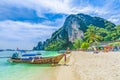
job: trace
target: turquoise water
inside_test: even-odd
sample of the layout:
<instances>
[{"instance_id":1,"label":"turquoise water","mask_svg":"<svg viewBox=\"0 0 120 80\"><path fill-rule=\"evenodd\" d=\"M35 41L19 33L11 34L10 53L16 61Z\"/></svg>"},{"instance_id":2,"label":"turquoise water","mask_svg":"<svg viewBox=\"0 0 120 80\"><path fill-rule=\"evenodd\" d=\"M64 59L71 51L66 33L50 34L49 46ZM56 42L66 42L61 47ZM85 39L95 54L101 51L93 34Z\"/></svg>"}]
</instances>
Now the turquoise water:
<instances>
[{"instance_id":1,"label":"turquoise water","mask_svg":"<svg viewBox=\"0 0 120 80\"><path fill-rule=\"evenodd\" d=\"M0 58L0 80L49 80L46 78L50 78L48 77L52 76L52 72L54 71L54 67L50 67L52 66L46 64L42 65L38 64L26 64L16 63L18 64L14 63L11 63L7 62L8 58ZM44 56L45 57L59 55L57 54L59 53L55 52L39 51L40 52L39 53L43 54L40 56ZM15 52L12 51L3 51L5 52L0 52L0 57L7 57L13 55L11 54ZM35 50L34 53L38 52L37 50L36 52Z\"/></svg>"}]
</instances>

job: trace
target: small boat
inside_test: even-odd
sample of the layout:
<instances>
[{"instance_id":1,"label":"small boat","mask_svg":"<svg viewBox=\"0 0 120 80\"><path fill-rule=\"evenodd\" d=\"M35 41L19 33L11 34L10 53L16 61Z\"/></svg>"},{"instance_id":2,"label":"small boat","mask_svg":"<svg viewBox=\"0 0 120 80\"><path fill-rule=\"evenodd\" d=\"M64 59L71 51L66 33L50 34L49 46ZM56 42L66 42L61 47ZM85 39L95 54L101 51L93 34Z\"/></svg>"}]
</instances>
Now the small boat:
<instances>
[{"instance_id":1,"label":"small boat","mask_svg":"<svg viewBox=\"0 0 120 80\"><path fill-rule=\"evenodd\" d=\"M50 57L37 57L39 56L25 58L11 58L8 60L9 62L18 63L24 63L37 64L58 64L61 59L62 59L64 55L62 53L61 55Z\"/></svg>"}]
</instances>

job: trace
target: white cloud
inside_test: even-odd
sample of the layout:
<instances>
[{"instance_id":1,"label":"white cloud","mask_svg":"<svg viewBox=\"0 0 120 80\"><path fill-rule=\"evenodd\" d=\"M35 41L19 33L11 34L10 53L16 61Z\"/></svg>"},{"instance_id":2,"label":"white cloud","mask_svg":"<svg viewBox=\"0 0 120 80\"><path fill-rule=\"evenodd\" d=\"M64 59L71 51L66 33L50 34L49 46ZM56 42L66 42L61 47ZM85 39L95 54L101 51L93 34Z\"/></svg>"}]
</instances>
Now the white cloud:
<instances>
[{"instance_id":1,"label":"white cloud","mask_svg":"<svg viewBox=\"0 0 120 80\"><path fill-rule=\"evenodd\" d=\"M2 43L3 45L3 42L6 47L7 43L9 43L9 46L12 46L10 47L7 46L7 48L15 48L15 46L22 48L23 48L23 46L23 45L27 45L25 46L24 47L31 49L32 49L33 45L34 47L36 43L37 45L37 42L41 40L42 41L43 41L50 37L53 32L59 28L59 27L46 26L46 25L39 24L35 24L24 22L14 21L10 21L11 20L7 21L1 21L0 24L0 38L1 36L0 43ZM0 46L0 48L4 47L5 46Z\"/></svg>"},{"instance_id":2,"label":"white cloud","mask_svg":"<svg viewBox=\"0 0 120 80\"><path fill-rule=\"evenodd\" d=\"M102 6L96 6L88 2L91 2L88 0L86 2L82 0L80 0L77 4L80 4L76 6L77 5L74 2L77 0L51 0L53 1L49 0L13 0L15 1L11 0L1 0L0 3L3 3L0 5L5 5L10 6L8 5L16 7L21 8L21 7L30 9L35 10L38 16L41 17L45 18L45 15L43 14L48 13L52 13L69 14L67 15L72 14L82 13L89 14L95 14L95 16L99 16L104 18L105 17L109 15L109 17L113 15L119 14L119 11L115 12L117 11L115 9L119 7L119 5L115 5L115 1L117 0L107 0L103 2ZM100 2L96 2L97 5ZM109 19L108 16L107 19ZM118 2L120 2L119 0Z\"/></svg>"},{"instance_id":3,"label":"white cloud","mask_svg":"<svg viewBox=\"0 0 120 80\"><path fill-rule=\"evenodd\" d=\"M63 18L59 18L54 21L47 20L41 23L41 24L46 25L55 25L57 27L62 27L66 18L66 16L61 17Z\"/></svg>"},{"instance_id":4,"label":"white cloud","mask_svg":"<svg viewBox=\"0 0 120 80\"><path fill-rule=\"evenodd\" d=\"M74 0L51 0L53 1L49 0L24 0L26 1L22 0L13 0L15 1L11 0L9 0L5 1L7 0L3 0L1 1L7 5L11 5L17 7L23 7L35 10L37 13L37 15L41 17L41 16L44 17L44 13L56 13L69 14L84 13L89 13L87 14L91 13L106 14L107 12L107 10L100 7L95 7L91 5L88 3L84 6L82 5L80 5L85 3L79 3L81 4L78 6L73 6L74 2L73 4Z\"/></svg>"},{"instance_id":5,"label":"white cloud","mask_svg":"<svg viewBox=\"0 0 120 80\"><path fill-rule=\"evenodd\" d=\"M120 15L118 14L119 15L114 15L109 17L108 20L113 22L117 24L120 24Z\"/></svg>"}]
</instances>

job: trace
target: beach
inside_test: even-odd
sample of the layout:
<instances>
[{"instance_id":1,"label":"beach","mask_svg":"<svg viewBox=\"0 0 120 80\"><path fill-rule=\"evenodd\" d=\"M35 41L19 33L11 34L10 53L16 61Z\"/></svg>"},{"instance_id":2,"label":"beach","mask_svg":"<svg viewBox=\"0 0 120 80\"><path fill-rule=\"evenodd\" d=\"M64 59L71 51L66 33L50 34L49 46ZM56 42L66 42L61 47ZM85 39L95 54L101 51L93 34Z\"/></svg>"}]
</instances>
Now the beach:
<instances>
[{"instance_id":1,"label":"beach","mask_svg":"<svg viewBox=\"0 0 120 80\"><path fill-rule=\"evenodd\" d=\"M72 51L71 55L70 60L67 64L68 65L63 65L56 68L56 74L55 74L57 78L55 79L58 80L120 80L120 54L119 54L120 52L100 52L99 54L95 54L92 52L75 51ZM63 64L63 60L61 60L60 64Z\"/></svg>"}]
</instances>

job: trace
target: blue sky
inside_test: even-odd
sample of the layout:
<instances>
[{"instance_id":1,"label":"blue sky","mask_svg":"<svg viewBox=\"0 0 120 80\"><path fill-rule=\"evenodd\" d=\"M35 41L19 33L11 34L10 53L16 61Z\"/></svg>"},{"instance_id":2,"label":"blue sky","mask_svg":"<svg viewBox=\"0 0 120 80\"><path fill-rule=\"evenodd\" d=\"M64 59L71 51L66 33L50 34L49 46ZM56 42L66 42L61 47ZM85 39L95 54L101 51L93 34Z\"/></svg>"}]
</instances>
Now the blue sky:
<instances>
[{"instance_id":1,"label":"blue sky","mask_svg":"<svg viewBox=\"0 0 120 80\"><path fill-rule=\"evenodd\" d=\"M10 48L14 49L18 47L21 49L32 49L33 47L33 46L37 45L37 42L41 40L42 41L47 40L45 39L50 38L51 34L62 26L64 22L66 17L71 14L75 14L80 13L88 14L92 16L98 16L106 19L116 24L120 24L120 0L0 0L0 49L3 49Z\"/></svg>"}]
</instances>

